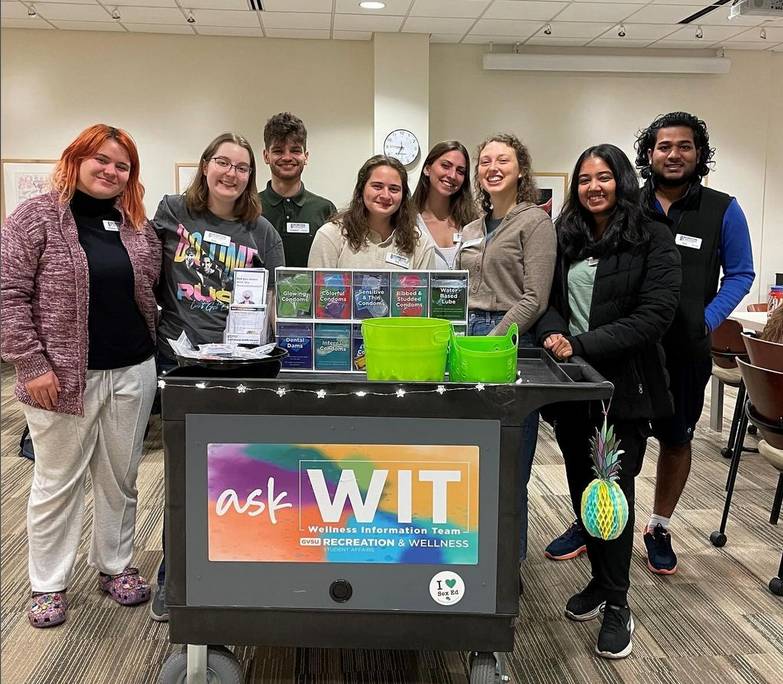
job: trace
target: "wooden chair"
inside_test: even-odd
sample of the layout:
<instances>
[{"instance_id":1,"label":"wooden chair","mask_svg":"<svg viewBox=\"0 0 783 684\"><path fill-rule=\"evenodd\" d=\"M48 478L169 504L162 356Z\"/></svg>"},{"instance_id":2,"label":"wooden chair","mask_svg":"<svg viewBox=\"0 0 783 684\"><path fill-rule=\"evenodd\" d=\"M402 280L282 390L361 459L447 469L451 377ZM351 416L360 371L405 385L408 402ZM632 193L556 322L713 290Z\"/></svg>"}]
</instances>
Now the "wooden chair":
<instances>
[{"instance_id":1,"label":"wooden chair","mask_svg":"<svg viewBox=\"0 0 783 684\"><path fill-rule=\"evenodd\" d=\"M779 471L778 481L770 517L771 524L777 524L783 497L783 370L771 370L738 359L738 364L749 397L744 411L746 418L756 425L762 438L758 452ZM713 532L710 538L714 545L720 547L726 544L725 530L739 463L739 458L733 460L729 476L729 483L720 530ZM770 591L778 595L783 595L783 556L782 554L778 575L769 582Z\"/></svg>"},{"instance_id":2,"label":"wooden chair","mask_svg":"<svg viewBox=\"0 0 783 684\"><path fill-rule=\"evenodd\" d=\"M747 312L764 312L768 311L768 302L761 302L759 303L752 303L747 306Z\"/></svg>"},{"instance_id":3,"label":"wooden chair","mask_svg":"<svg viewBox=\"0 0 783 684\"><path fill-rule=\"evenodd\" d=\"M711 353L713 361L712 375L719 381L719 386L711 399L714 401L718 398L714 395L719 394L721 403L723 394L723 386L727 385L737 388L738 392L727 446L721 449L721 454L724 458L731 459L734 454L734 445L737 440L737 433L742 427L740 443L747 452L752 450L744 448L744 440L747 427L747 420L743 420L743 410L746 394L741 374L737 366L737 358L747 358L747 352L743 338L743 328L739 322L727 319L713 331L711 338Z\"/></svg>"},{"instance_id":4,"label":"wooden chair","mask_svg":"<svg viewBox=\"0 0 783 684\"><path fill-rule=\"evenodd\" d=\"M745 345L749 360L752 365L776 371L783 372L783 344L764 340L747 333L743 333L742 338Z\"/></svg>"}]
</instances>

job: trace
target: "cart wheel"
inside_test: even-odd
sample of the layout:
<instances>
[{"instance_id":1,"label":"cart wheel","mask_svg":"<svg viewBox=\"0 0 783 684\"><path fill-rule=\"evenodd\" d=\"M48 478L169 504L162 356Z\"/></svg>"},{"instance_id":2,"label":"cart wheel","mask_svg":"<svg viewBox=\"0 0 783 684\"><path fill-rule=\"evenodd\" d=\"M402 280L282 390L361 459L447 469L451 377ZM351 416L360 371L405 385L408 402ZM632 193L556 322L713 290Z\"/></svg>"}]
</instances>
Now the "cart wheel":
<instances>
[{"instance_id":1,"label":"cart wheel","mask_svg":"<svg viewBox=\"0 0 783 684\"><path fill-rule=\"evenodd\" d=\"M509 677L504 674L504 670L500 654L496 654L485 652L472 654L470 661L470 684L501 684L509 681Z\"/></svg>"},{"instance_id":2,"label":"cart wheel","mask_svg":"<svg viewBox=\"0 0 783 684\"><path fill-rule=\"evenodd\" d=\"M710 536L710 540L713 545L718 548L725 546L727 539L726 535L719 531L713 531Z\"/></svg>"},{"instance_id":3,"label":"cart wheel","mask_svg":"<svg viewBox=\"0 0 783 684\"><path fill-rule=\"evenodd\" d=\"M722 447L720 451L722 457L726 459L730 459L732 456L732 450L727 447Z\"/></svg>"},{"instance_id":4,"label":"cart wheel","mask_svg":"<svg viewBox=\"0 0 783 684\"><path fill-rule=\"evenodd\" d=\"M750 424L752 425L748 425L747 429L747 433L751 435L756 435L758 431L758 429L756 425Z\"/></svg>"},{"instance_id":5,"label":"cart wheel","mask_svg":"<svg viewBox=\"0 0 783 684\"><path fill-rule=\"evenodd\" d=\"M206 678L207 684L244 684L244 678L241 665L233 654L223 647L216 649L210 647L208 651L207 674ZM182 652L171 655L165 662L158 677L157 684L184 684L187 680L187 654Z\"/></svg>"},{"instance_id":6,"label":"cart wheel","mask_svg":"<svg viewBox=\"0 0 783 684\"><path fill-rule=\"evenodd\" d=\"M783 581L780 577L776 577L771 579L768 586L770 591L774 594L778 596L783 596Z\"/></svg>"}]
</instances>

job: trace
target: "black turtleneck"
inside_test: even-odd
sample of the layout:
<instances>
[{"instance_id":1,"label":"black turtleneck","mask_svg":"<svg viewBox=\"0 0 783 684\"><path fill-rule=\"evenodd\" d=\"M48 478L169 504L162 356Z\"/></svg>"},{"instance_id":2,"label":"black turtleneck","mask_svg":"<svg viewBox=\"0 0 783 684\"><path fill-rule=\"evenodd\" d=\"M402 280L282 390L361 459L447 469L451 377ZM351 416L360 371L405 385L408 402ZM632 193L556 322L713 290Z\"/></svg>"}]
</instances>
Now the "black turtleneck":
<instances>
[{"instance_id":1,"label":"black turtleneck","mask_svg":"<svg viewBox=\"0 0 783 684\"><path fill-rule=\"evenodd\" d=\"M89 274L88 348L88 368L94 370L116 369L137 364L152 356L154 346L148 328L135 300L133 271L128 254L120 238L119 228L122 218L114 199L100 200L77 190L69 204L78 229L79 241L87 257Z\"/></svg>"}]
</instances>

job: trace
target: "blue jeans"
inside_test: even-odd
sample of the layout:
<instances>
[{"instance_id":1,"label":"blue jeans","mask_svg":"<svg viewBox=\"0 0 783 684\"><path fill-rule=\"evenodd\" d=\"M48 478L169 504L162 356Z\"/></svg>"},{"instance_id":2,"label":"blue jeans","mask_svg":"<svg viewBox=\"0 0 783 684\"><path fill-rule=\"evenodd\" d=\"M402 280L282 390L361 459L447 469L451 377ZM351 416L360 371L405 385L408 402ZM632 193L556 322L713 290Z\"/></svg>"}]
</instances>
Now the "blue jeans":
<instances>
[{"instance_id":1,"label":"blue jeans","mask_svg":"<svg viewBox=\"0 0 783 684\"><path fill-rule=\"evenodd\" d=\"M522 444L520 469L521 497L520 542L520 560L525 560L527 551L528 513L528 484L531 474L532 465L537 442L539 419L539 411L533 411L523 419L522 428ZM493 312L471 309L469 314L467 334L476 336L487 335L503 318L505 312ZM535 346L535 341L530 333L520 335L519 346Z\"/></svg>"}]
</instances>

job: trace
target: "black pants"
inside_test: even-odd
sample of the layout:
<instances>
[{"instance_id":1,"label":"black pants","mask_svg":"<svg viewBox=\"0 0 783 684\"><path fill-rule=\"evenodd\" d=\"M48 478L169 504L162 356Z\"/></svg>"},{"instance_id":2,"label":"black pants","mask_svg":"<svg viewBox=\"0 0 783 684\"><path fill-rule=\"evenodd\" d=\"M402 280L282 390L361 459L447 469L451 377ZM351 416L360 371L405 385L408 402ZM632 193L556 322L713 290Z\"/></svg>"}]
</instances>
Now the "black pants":
<instances>
[{"instance_id":1,"label":"black pants","mask_svg":"<svg viewBox=\"0 0 783 684\"><path fill-rule=\"evenodd\" d=\"M627 499L629 512L628 522L622 534L615 540L605 541L586 534L587 551L592 570L592 587L601 592L607 602L618 605L625 605L630 584L629 577L634 532L635 478L641 470L649 429L649 422L645 420L615 421L610 420L624 452L620 457L622 466L618 482ZM565 461L567 478L572 502L577 518L581 520L581 499L583 491L595 477L592 466L590 441L596 426L600 426L603 417L597 405L577 404L570 406L566 415L559 416L555 424L555 435Z\"/></svg>"}]
</instances>

